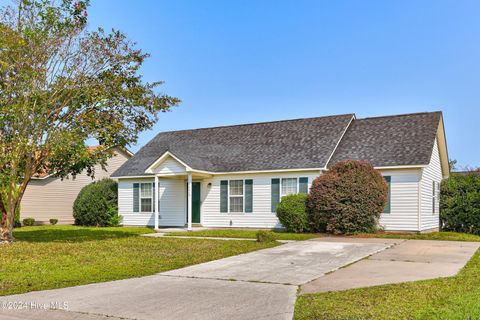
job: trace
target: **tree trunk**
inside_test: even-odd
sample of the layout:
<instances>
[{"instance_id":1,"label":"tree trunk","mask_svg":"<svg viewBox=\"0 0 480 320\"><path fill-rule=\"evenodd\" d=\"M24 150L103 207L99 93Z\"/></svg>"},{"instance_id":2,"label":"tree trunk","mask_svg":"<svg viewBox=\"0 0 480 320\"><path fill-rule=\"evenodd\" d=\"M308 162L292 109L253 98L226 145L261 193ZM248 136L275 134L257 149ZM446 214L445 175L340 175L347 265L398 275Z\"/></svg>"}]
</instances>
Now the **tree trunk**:
<instances>
[{"instance_id":1,"label":"tree trunk","mask_svg":"<svg viewBox=\"0 0 480 320\"><path fill-rule=\"evenodd\" d=\"M14 241L11 228L5 227L2 226L0 230L0 245L10 243Z\"/></svg>"},{"instance_id":2,"label":"tree trunk","mask_svg":"<svg viewBox=\"0 0 480 320\"><path fill-rule=\"evenodd\" d=\"M12 232L14 224L15 216L15 211L11 212L9 212L13 210L7 210L2 199L0 199L0 211L1 215L0 228L0 246L1 244L10 243L14 241L14 240Z\"/></svg>"}]
</instances>

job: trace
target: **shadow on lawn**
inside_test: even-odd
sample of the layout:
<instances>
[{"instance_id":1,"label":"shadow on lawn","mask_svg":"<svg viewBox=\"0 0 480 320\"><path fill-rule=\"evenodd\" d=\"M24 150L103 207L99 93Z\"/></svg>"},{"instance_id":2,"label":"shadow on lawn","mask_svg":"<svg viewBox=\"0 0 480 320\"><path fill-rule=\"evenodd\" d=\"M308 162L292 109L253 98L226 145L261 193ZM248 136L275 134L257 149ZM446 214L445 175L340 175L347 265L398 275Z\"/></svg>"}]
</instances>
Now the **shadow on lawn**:
<instances>
[{"instance_id":1,"label":"shadow on lawn","mask_svg":"<svg viewBox=\"0 0 480 320\"><path fill-rule=\"evenodd\" d=\"M113 239L130 237L138 235L138 233L125 231L117 229L105 228L74 228L70 229L52 228L45 229L32 227L33 228L22 228L14 230L14 236L17 241L34 242L79 242L99 240Z\"/></svg>"}]
</instances>

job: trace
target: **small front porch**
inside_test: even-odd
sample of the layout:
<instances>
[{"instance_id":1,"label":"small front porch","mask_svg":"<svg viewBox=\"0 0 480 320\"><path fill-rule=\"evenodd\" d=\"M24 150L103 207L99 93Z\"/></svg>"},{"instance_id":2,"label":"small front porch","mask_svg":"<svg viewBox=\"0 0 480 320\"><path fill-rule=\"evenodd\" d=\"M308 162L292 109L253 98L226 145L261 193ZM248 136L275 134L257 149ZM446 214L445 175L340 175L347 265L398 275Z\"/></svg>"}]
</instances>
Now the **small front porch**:
<instances>
[{"instance_id":1,"label":"small front porch","mask_svg":"<svg viewBox=\"0 0 480 320\"><path fill-rule=\"evenodd\" d=\"M158 190L157 192L158 200L154 209L154 226L155 230L159 231L163 229L175 229L172 231L183 231L202 230L201 203L203 188L207 188L203 180L210 177L210 175L192 172L186 172L184 173L167 174L161 173L155 174L154 179L154 190ZM169 219L164 217L170 217L173 215L177 216L175 220L181 223L170 224Z\"/></svg>"},{"instance_id":2,"label":"small front porch","mask_svg":"<svg viewBox=\"0 0 480 320\"><path fill-rule=\"evenodd\" d=\"M154 186L159 200L154 207L154 229L158 231L160 226L185 226L188 231L192 230L194 226L201 226L201 205L202 189L203 181L212 177L211 173L193 169L175 155L167 151L148 168L145 173L154 174Z\"/></svg>"}]
</instances>

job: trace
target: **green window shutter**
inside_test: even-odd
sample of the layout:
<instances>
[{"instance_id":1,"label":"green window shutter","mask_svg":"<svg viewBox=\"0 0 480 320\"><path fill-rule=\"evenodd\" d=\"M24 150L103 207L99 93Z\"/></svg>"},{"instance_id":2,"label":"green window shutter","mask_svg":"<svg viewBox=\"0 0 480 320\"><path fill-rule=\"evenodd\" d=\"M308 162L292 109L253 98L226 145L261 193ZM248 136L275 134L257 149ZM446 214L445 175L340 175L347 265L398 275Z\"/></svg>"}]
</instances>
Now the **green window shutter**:
<instances>
[{"instance_id":1,"label":"green window shutter","mask_svg":"<svg viewBox=\"0 0 480 320\"><path fill-rule=\"evenodd\" d=\"M387 203L385 208L384 209L383 213L390 213L391 211L391 176L384 176L384 178L386 182L388 187L387 194Z\"/></svg>"},{"instance_id":2,"label":"green window shutter","mask_svg":"<svg viewBox=\"0 0 480 320\"><path fill-rule=\"evenodd\" d=\"M228 212L228 181L226 180L222 180L220 183L220 212L224 213Z\"/></svg>"},{"instance_id":3,"label":"green window shutter","mask_svg":"<svg viewBox=\"0 0 480 320\"><path fill-rule=\"evenodd\" d=\"M247 213L251 213L253 210L253 180L249 179L247 180L245 180L245 212Z\"/></svg>"},{"instance_id":4,"label":"green window shutter","mask_svg":"<svg viewBox=\"0 0 480 320\"><path fill-rule=\"evenodd\" d=\"M152 212L155 212L156 201L154 200L156 200L155 191L155 183L152 183Z\"/></svg>"},{"instance_id":5,"label":"green window shutter","mask_svg":"<svg viewBox=\"0 0 480 320\"><path fill-rule=\"evenodd\" d=\"M277 206L280 201L280 179L276 178L272 179L271 180L271 208L272 212L276 212L276 210Z\"/></svg>"},{"instance_id":6,"label":"green window shutter","mask_svg":"<svg viewBox=\"0 0 480 320\"><path fill-rule=\"evenodd\" d=\"M134 183L133 186L133 212L139 212L139 183Z\"/></svg>"},{"instance_id":7,"label":"green window shutter","mask_svg":"<svg viewBox=\"0 0 480 320\"><path fill-rule=\"evenodd\" d=\"M299 180L299 193L308 193L308 177L300 177Z\"/></svg>"}]
</instances>

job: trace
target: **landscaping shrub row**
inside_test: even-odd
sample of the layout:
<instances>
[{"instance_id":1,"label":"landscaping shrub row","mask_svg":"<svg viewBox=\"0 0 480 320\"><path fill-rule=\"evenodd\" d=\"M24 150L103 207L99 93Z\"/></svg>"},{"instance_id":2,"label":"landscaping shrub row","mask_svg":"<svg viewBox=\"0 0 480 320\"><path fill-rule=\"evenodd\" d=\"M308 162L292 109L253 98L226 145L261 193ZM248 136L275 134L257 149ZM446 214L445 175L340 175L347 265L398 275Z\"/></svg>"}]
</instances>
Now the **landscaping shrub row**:
<instances>
[{"instance_id":1,"label":"landscaping shrub row","mask_svg":"<svg viewBox=\"0 0 480 320\"><path fill-rule=\"evenodd\" d=\"M348 160L338 163L313 181L309 194L296 194L283 197L277 208L277 216L284 227L290 232L326 232L336 234L349 234L363 232L375 232L378 227L378 221L387 201L387 185L381 174L368 162Z\"/></svg>"}]
</instances>

